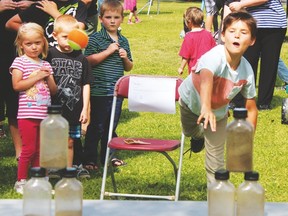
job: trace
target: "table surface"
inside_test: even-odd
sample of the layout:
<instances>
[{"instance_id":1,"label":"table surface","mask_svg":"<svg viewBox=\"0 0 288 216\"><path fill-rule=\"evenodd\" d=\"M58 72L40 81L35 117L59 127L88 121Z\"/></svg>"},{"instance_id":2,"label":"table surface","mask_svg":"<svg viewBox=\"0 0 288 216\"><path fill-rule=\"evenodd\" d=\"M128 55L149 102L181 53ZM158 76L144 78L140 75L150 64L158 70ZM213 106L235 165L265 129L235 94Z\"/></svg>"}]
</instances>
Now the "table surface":
<instances>
[{"instance_id":1,"label":"table surface","mask_svg":"<svg viewBox=\"0 0 288 216\"><path fill-rule=\"evenodd\" d=\"M106 200L102 201L98 200L83 200L83 216L91 216L95 215L100 216L107 216L111 215L124 216L173 216L207 216L208 214L206 201L180 201L176 202L172 201L134 201ZM0 202L0 216L22 216L22 199L2 199ZM265 216L288 216L288 203L280 203L265 203ZM54 210L54 199L52 202L52 210Z\"/></svg>"}]
</instances>

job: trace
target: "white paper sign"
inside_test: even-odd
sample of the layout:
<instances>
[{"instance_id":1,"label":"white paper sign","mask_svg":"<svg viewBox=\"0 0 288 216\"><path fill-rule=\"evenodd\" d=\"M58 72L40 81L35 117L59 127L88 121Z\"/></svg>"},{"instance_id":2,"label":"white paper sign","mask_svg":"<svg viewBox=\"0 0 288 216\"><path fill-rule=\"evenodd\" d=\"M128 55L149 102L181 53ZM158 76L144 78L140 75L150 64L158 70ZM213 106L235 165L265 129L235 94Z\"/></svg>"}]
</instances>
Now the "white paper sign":
<instances>
[{"instance_id":1,"label":"white paper sign","mask_svg":"<svg viewBox=\"0 0 288 216\"><path fill-rule=\"evenodd\" d=\"M175 105L175 98L176 78L148 77L135 76L131 76L129 81L128 104L128 109L131 111L142 111L157 112L174 114L176 112Z\"/></svg>"}]
</instances>

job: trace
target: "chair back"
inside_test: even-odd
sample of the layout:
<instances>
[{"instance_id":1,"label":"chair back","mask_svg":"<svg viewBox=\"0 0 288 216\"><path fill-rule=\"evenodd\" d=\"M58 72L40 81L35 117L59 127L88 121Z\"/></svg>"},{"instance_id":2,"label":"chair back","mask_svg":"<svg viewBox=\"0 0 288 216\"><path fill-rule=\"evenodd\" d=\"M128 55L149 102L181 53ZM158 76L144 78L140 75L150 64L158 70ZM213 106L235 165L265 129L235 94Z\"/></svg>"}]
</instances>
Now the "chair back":
<instances>
[{"instance_id":1,"label":"chair back","mask_svg":"<svg viewBox=\"0 0 288 216\"><path fill-rule=\"evenodd\" d=\"M175 78L176 80L175 97L175 101L177 101L179 100L179 96L178 89L181 84L183 80L181 78L170 76L166 76L148 75L126 75L118 79L115 85L114 96L126 98L128 98L129 90L129 85L130 77L133 76L139 76L157 78Z\"/></svg>"}]
</instances>

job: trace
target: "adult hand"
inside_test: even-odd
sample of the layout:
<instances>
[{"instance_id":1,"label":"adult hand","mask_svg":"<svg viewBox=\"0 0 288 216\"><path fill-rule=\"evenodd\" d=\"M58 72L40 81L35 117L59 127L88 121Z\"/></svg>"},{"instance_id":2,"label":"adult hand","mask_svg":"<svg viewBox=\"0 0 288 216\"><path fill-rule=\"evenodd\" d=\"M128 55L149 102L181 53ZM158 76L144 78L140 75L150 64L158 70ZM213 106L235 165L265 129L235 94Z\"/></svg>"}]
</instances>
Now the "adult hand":
<instances>
[{"instance_id":1,"label":"adult hand","mask_svg":"<svg viewBox=\"0 0 288 216\"><path fill-rule=\"evenodd\" d=\"M22 0L18 2L17 3L18 9L23 10L27 9L29 7L34 3L36 2L32 1L26 0Z\"/></svg>"},{"instance_id":2,"label":"adult hand","mask_svg":"<svg viewBox=\"0 0 288 216\"><path fill-rule=\"evenodd\" d=\"M241 2L233 2L229 4L229 8L232 12L239 11L242 7L242 6Z\"/></svg>"},{"instance_id":3,"label":"adult hand","mask_svg":"<svg viewBox=\"0 0 288 216\"><path fill-rule=\"evenodd\" d=\"M40 9L54 18L54 19L61 15L61 14L58 10L56 3L53 1L45 0L41 0L43 1L36 2L41 5L39 6L40 5L35 6Z\"/></svg>"},{"instance_id":4,"label":"adult hand","mask_svg":"<svg viewBox=\"0 0 288 216\"><path fill-rule=\"evenodd\" d=\"M0 13L6 10L13 10L17 8L17 3L12 1L13 0L1 0L0 3Z\"/></svg>"}]
</instances>

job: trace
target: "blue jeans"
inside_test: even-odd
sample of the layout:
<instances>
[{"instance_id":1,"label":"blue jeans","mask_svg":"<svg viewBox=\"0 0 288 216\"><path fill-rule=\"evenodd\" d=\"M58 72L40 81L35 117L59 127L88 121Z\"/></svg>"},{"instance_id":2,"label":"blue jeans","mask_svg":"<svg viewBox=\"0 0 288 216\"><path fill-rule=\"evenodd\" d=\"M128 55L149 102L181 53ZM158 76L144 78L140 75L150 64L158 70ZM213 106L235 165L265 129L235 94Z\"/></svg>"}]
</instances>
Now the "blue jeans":
<instances>
[{"instance_id":1,"label":"blue jeans","mask_svg":"<svg viewBox=\"0 0 288 216\"><path fill-rule=\"evenodd\" d=\"M278 75L279 77L283 82L288 83L288 69L286 65L285 64L282 59L279 59L278 68Z\"/></svg>"},{"instance_id":2,"label":"blue jeans","mask_svg":"<svg viewBox=\"0 0 288 216\"><path fill-rule=\"evenodd\" d=\"M85 139L84 149L84 153L83 157L85 161L84 164L92 162L96 164L98 159L98 143L100 142L101 146L100 151L100 161L103 165L105 163L105 159L108 139L109 128L111 111L112 109L113 96L91 96L90 101L91 112L90 113L90 122L87 128ZM112 137L117 137L116 130L121 114L122 106L123 99L119 98L117 100L115 114L114 125Z\"/></svg>"}]
</instances>

